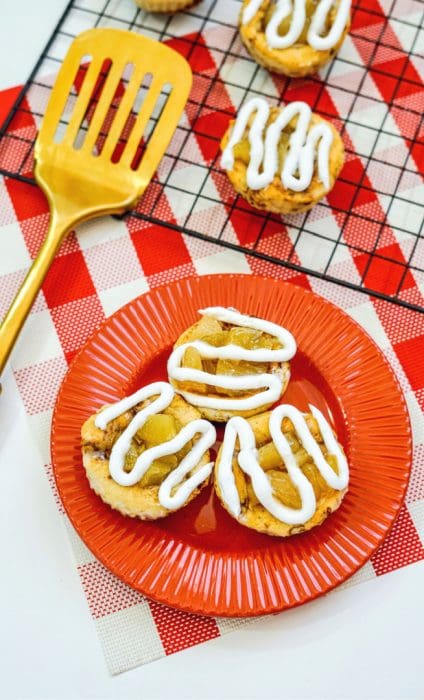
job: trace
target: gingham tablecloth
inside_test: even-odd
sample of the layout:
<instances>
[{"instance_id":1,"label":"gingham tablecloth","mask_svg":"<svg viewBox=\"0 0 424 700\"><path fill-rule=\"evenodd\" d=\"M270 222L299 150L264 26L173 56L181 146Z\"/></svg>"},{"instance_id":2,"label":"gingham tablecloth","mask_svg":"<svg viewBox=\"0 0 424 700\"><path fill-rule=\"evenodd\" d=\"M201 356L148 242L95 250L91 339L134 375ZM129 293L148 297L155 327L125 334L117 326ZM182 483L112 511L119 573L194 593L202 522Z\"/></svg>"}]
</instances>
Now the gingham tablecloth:
<instances>
[{"instance_id":1,"label":"gingham tablecloth","mask_svg":"<svg viewBox=\"0 0 424 700\"><path fill-rule=\"evenodd\" d=\"M191 615L149 601L114 577L91 555L68 522L56 492L50 462L49 434L52 410L57 392L71 359L100 322L129 300L156 286L187 276L223 272L254 273L284 279L313 290L341 307L373 337L391 364L400 382L408 403L414 435L414 465L405 504L388 538L372 559L343 586L350 586L424 559L424 424L422 411L424 399L424 316L404 308L255 259L182 235L165 227L153 226L133 218L126 220L103 219L82 226L64 242L49 273L11 358L11 366L27 415L28 423L39 446L39 454L33 458L41 460L72 545L83 590L111 673L115 674L217 637L246 624L246 620L224 620ZM37 188L13 179L0 179L0 318L4 314L40 245L47 228L49 216L46 200ZM171 221L178 217L179 202L164 199L159 206L161 218ZM368 202L359 201L356 205L375 213L381 205L381 195L370 186ZM388 102L388 81L377 72L369 86ZM27 135L35 130L35 123L29 111L14 126L15 132ZM404 249L388 224L382 243L396 253ZM0 122L7 111L18 90L10 90L0 94ZM415 302L423 297L414 276L408 278L409 298ZM331 231L338 216L330 210L318 223ZM318 239L309 239L306 256L320 255ZM360 261L349 258L338 265L350 270L360 269ZM401 137L411 127L397 120L393 111L393 123ZM283 234L269 238L269 248L284 244ZM384 270L374 269L374 275L386 285ZM392 153L386 147L386 158L395 157L400 147L397 142ZM360 157L346 166L362 169ZM408 186L417 195L417 179L412 179ZM196 145L198 158L205 157L201 143ZM344 107L333 102L331 108L342 113ZM188 180L192 176L188 165L182 176ZM351 230L345 235L361 237L362 232ZM372 31L379 32L378 15ZM8 152L9 162L13 162L13 152ZM407 95L404 99L419 99L413 95ZM153 188L145 197L154 197ZM206 54L194 60L205 60ZM356 51L367 49L358 45Z\"/></svg>"}]
</instances>

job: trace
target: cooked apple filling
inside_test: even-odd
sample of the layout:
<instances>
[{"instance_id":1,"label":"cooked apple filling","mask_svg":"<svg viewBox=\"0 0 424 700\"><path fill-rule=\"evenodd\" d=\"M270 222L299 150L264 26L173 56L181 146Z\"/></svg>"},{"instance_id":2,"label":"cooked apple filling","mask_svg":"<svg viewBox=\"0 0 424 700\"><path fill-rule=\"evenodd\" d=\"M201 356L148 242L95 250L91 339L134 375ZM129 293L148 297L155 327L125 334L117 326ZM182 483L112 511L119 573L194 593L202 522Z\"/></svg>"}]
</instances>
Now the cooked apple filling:
<instances>
[{"instance_id":1,"label":"cooked apple filling","mask_svg":"<svg viewBox=\"0 0 424 700\"><path fill-rule=\"evenodd\" d=\"M229 325L208 316L203 316L190 335L189 341L200 340L215 347L220 347L232 344L249 350L262 349L278 350L282 347L276 338L266 333L250 328ZM242 360L212 359L204 358L196 348L188 347L183 355L181 367L200 370L213 375L226 375L236 376L260 374L269 372L276 363L261 363ZM212 392L221 395L232 396L237 395L241 392L190 381L175 381L176 387L182 391L200 394L208 394ZM243 390L242 394L256 393Z\"/></svg>"},{"instance_id":2,"label":"cooked apple filling","mask_svg":"<svg viewBox=\"0 0 424 700\"><path fill-rule=\"evenodd\" d=\"M268 431L256 434L254 420L250 420L256 436L258 451L258 463L267 474L273 488L275 497L279 499L284 506L299 510L302 505L298 490L291 480L283 461L274 444ZM297 464L312 485L317 502L334 492L324 479L300 440L290 419L284 418L282 424L282 432L289 443ZM242 508L252 509L259 505L262 508L255 494L249 476L243 472L237 462L237 450L233 462L233 471ZM322 437L316 419L310 414L306 414L306 422L313 436L316 440L324 457L336 474L338 474L338 468L336 456L328 453Z\"/></svg>"},{"instance_id":3,"label":"cooked apple filling","mask_svg":"<svg viewBox=\"0 0 424 700\"><path fill-rule=\"evenodd\" d=\"M165 412L150 416L134 436L129 449L126 455L124 468L128 473L132 470L139 456L146 450L171 440L179 433L183 426L174 415ZM148 402L143 402L110 422L104 431L89 442L84 442L82 447L90 447L98 452L105 460L109 458L112 447L137 413L146 406ZM139 485L144 487L159 486L173 469L175 469L192 447L192 441L189 441L180 451L170 455L164 455L160 459L153 461L147 472L139 481Z\"/></svg>"},{"instance_id":4,"label":"cooked apple filling","mask_svg":"<svg viewBox=\"0 0 424 700\"><path fill-rule=\"evenodd\" d=\"M307 37L312 18L315 13L320 0L305 0L305 11L306 17L303 29L301 34L293 46L294 47L307 44ZM272 0L269 4L269 6L264 14L262 28L264 33L276 9L276 4L275 0ZM278 34L284 36L289 32L292 22L293 12L280 23L278 30ZM332 24L332 12L329 12L326 19L323 34L325 35L330 31Z\"/></svg>"}]
</instances>

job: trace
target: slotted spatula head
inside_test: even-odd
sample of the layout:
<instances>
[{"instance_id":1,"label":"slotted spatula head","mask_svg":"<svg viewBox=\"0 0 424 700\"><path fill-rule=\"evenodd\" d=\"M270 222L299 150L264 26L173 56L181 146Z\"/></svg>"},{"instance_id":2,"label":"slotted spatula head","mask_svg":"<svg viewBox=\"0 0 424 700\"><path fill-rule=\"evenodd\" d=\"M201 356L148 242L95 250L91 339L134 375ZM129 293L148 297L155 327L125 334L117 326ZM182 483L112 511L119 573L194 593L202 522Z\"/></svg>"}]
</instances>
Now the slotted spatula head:
<instances>
[{"instance_id":1,"label":"slotted spatula head","mask_svg":"<svg viewBox=\"0 0 424 700\"><path fill-rule=\"evenodd\" d=\"M75 224L82 220L106 213L120 213L134 206L150 181L173 135L189 95L192 82L192 73L187 61L179 54L165 45L135 33L106 28L90 30L79 35L71 45L57 77L35 147L36 179L48 197L53 212L57 211L61 218L72 218ZM155 107L158 112L158 98L165 103L139 163L135 167L134 159ZM69 97L81 76L81 66L86 66L85 76L78 88L62 138L57 138L58 129ZM93 94L97 90L104 62L108 60L108 72L97 100L93 104ZM141 85L145 83L147 77L151 80L140 108L134 104ZM108 124L100 150L95 148L100 134L105 132L105 119ZM76 140L83 123L86 130L82 143ZM129 68L133 70L127 83L123 83L123 74ZM120 158L116 156L116 149L121 140ZM126 143L121 143L124 128L127 135ZM120 100L116 102L117 89L121 91ZM111 118L112 102L115 109ZM168 94L162 94L165 86Z\"/></svg>"}]
</instances>

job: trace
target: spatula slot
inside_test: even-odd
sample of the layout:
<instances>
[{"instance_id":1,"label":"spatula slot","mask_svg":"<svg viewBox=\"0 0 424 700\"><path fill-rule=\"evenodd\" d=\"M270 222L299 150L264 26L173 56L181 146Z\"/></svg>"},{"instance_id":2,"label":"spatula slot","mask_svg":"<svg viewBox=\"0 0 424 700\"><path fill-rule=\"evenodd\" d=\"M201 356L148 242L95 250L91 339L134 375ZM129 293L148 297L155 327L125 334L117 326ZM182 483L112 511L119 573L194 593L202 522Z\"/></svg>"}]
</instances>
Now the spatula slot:
<instances>
[{"instance_id":1,"label":"spatula slot","mask_svg":"<svg viewBox=\"0 0 424 700\"><path fill-rule=\"evenodd\" d=\"M111 157L112 163L118 163L120 160L126 145L131 135L139 113L146 98L152 83L153 77L151 73L146 73L143 77L140 85L137 90L132 107L126 119L122 130ZM143 136L141 136L140 145L143 143Z\"/></svg>"},{"instance_id":2,"label":"spatula slot","mask_svg":"<svg viewBox=\"0 0 424 700\"><path fill-rule=\"evenodd\" d=\"M73 147L77 150L82 149L90 123L94 116L95 111L107 82L108 77L111 71L113 63L111 59L107 58L103 62L97 78L95 82L84 113L78 128L78 130L73 143Z\"/></svg>"},{"instance_id":3,"label":"spatula slot","mask_svg":"<svg viewBox=\"0 0 424 700\"><path fill-rule=\"evenodd\" d=\"M96 156L100 156L103 150L106 140L118 111L122 98L126 91L131 80L134 70L134 63L127 63L118 82L117 82L113 96L108 106L106 106L106 112L94 145L92 148L92 155ZM125 136L124 132L118 141L115 151L122 152L124 144ZM112 155L112 161L115 162Z\"/></svg>"},{"instance_id":4,"label":"spatula slot","mask_svg":"<svg viewBox=\"0 0 424 700\"><path fill-rule=\"evenodd\" d=\"M72 80L70 89L67 96L66 102L60 115L57 124L53 137L53 142L57 144L61 143L64 137L67 127L69 123L80 91L83 85L90 65L92 61L92 55L84 55L81 60L74 76Z\"/></svg>"},{"instance_id":5,"label":"spatula slot","mask_svg":"<svg viewBox=\"0 0 424 700\"><path fill-rule=\"evenodd\" d=\"M143 136L135 147L135 152L131 162L130 167L133 170L137 170L154 132L160 121L161 117L172 91L172 85L169 83L165 83L161 88L144 130Z\"/></svg>"}]
</instances>

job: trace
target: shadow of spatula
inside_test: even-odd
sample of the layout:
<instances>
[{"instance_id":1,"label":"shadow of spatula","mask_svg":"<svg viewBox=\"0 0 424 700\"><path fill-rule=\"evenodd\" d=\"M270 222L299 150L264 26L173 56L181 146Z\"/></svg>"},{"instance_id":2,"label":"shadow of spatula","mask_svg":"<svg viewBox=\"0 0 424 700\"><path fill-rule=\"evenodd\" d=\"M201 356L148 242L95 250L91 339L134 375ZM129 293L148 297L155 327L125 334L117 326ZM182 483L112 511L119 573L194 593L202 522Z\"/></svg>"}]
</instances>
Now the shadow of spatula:
<instances>
[{"instance_id":1,"label":"shadow of spatula","mask_svg":"<svg viewBox=\"0 0 424 700\"><path fill-rule=\"evenodd\" d=\"M21 287L0 327L0 369L1 373L53 259L66 233L83 221L107 214L117 214L133 208L149 183L174 133L189 95L192 82L192 73L187 61L179 54L165 45L135 33L108 28L88 30L74 40L59 71L35 146L35 178L48 198L51 215L50 226L46 238ZM70 95L81 67L88 55L90 61L62 138L57 144L55 138ZM166 101L138 165L133 165L149 121L161 95ZM100 152L95 146L103 132L118 89L123 86L124 71L130 63L133 71L107 130ZM77 139L98 85L106 59L110 67L88 125L82 145ZM135 102L145 76L151 76L151 82L138 112ZM122 136L133 113L132 126L126 142L122 144ZM117 146L123 144L120 157L116 157Z\"/></svg>"}]
</instances>

